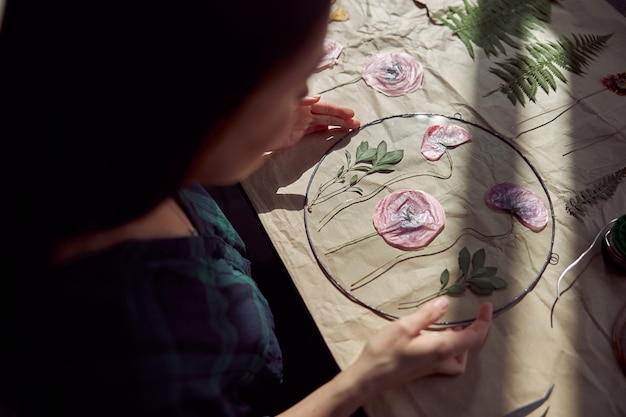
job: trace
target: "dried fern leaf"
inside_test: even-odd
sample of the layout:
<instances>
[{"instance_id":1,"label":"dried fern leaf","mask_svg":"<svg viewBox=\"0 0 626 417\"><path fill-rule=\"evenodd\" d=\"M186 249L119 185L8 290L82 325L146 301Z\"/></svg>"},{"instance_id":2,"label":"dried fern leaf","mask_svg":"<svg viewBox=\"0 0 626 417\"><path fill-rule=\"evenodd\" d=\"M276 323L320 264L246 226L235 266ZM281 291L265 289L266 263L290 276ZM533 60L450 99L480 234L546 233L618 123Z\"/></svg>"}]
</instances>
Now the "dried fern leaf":
<instances>
[{"instance_id":1,"label":"dried fern leaf","mask_svg":"<svg viewBox=\"0 0 626 417\"><path fill-rule=\"evenodd\" d=\"M593 183L591 188L577 192L574 197L570 198L566 204L566 209L569 214L578 217L586 215L585 205L597 204L598 202L610 199L614 194L617 189L618 185L625 176L626 178L626 166L600 179Z\"/></svg>"},{"instance_id":2,"label":"dried fern leaf","mask_svg":"<svg viewBox=\"0 0 626 417\"><path fill-rule=\"evenodd\" d=\"M485 97L499 91L507 96L514 105L519 101L523 107L527 99L536 102L536 93L540 87L548 95L550 90L556 91L557 86L556 79L567 84L567 78L560 69L579 75L584 74L584 70L600 53L612 35L572 34L573 41L562 35L557 41L530 44L526 48L528 55L518 53L502 62L495 62L501 68L493 67L488 70L504 81L498 88L486 94Z\"/></svg>"},{"instance_id":3,"label":"dried fern leaf","mask_svg":"<svg viewBox=\"0 0 626 417\"><path fill-rule=\"evenodd\" d=\"M529 40L534 39L533 30L542 30L544 23L550 22L551 12L551 0L529 0L525 1L513 0L478 0L475 6L467 0L463 0L464 10L458 7L450 6L444 15L432 13L433 18L452 30L455 35L462 41L471 57L475 59L473 44L483 49L488 56L492 55L496 56L500 53L506 54L505 44L518 49L520 44L514 39Z\"/></svg>"}]
</instances>

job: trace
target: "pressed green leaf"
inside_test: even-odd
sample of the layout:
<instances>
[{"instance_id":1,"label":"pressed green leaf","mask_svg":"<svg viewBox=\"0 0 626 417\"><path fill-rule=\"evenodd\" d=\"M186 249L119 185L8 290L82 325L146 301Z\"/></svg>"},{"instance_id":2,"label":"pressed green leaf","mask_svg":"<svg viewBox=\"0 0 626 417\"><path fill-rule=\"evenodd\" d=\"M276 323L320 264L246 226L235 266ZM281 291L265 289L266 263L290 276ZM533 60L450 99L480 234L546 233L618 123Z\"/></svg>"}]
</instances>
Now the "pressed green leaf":
<instances>
[{"instance_id":1,"label":"pressed green leaf","mask_svg":"<svg viewBox=\"0 0 626 417\"><path fill-rule=\"evenodd\" d=\"M495 289L495 285L491 283L490 279L485 277L480 277L476 278L471 278L467 280L468 285L472 285L480 287L484 289L491 289L491 290Z\"/></svg>"},{"instance_id":2,"label":"pressed green leaf","mask_svg":"<svg viewBox=\"0 0 626 417\"><path fill-rule=\"evenodd\" d=\"M507 282L501 278L496 276L485 276L483 277L473 277L467 280L468 283L476 285L486 289L501 289L507 287Z\"/></svg>"},{"instance_id":3,"label":"pressed green leaf","mask_svg":"<svg viewBox=\"0 0 626 417\"><path fill-rule=\"evenodd\" d=\"M375 160L377 164L383 157L387 152L387 145L385 141L381 141L377 147L376 154L376 158Z\"/></svg>"},{"instance_id":4,"label":"pressed green leaf","mask_svg":"<svg viewBox=\"0 0 626 417\"><path fill-rule=\"evenodd\" d=\"M381 164L377 164L368 170L368 173L383 172L390 172L394 170L394 165L389 164L385 164L379 165Z\"/></svg>"},{"instance_id":5,"label":"pressed green leaf","mask_svg":"<svg viewBox=\"0 0 626 417\"><path fill-rule=\"evenodd\" d=\"M446 294L460 294L465 292L465 287L460 285L453 285L451 286L446 288L445 291Z\"/></svg>"},{"instance_id":6,"label":"pressed green leaf","mask_svg":"<svg viewBox=\"0 0 626 417\"><path fill-rule=\"evenodd\" d=\"M444 287L448 284L450 275L448 269L446 269L441 273L440 277L441 289L446 288Z\"/></svg>"},{"instance_id":7,"label":"pressed green leaf","mask_svg":"<svg viewBox=\"0 0 626 417\"><path fill-rule=\"evenodd\" d=\"M368 148L370 149L363 150L359 156L358 154L355 163L363 163L368 162L370 163L374 161L376 157L377 153L376 149L374 148Z\"/></svg>"},{"instance_id":8,"label":"pressed green leaf","mask_svg":"<svg viewBox=\"0 0 626 417\"><path fill-rule=\"evenodd\" d=\"M481 268L484 266L486 254L485 256L485 251L482 247L481 249L477 250L472 257L472 267L475 269Z\"/></svg>"},{"instance_id":9,"label":"pressed green leaf","mask_svg":"<svg viewBox=\"0 0 626 417\"><path fill-rule=\"evenodd\" d=\"M471 277L487 277L494 276L497 272L497 267L482 267L476 269L472 272Z\"/></svg>"},{"instance_id":10,"label":"pressed green leaf","mask_svg":"<svg viewBox=\"0 0 626 417\"><path fill-rule=\"evenodd\" d=\"M368 150L369 146L368 142L366 141L364 141L360 143L356 150L356 160L358 161L362 159L362 156L365 151Z\"/></svg>"},{"instance_id":11,"label":"pressed green leaf","mask_svg":"<svg viewBox=\"0 0 626 417\"><path fill-rule=\"evenodd\" d=\"M475 284L475 283L470 282L469 285L470 290L475 293L479 295L490 295L492 294L494 290L489 288L484 288Z\"/></svg>"},{"instance_id":12,"label":"pressed green leaf","mask_svg":"<svg viewBox=\"0 0 626 417\"><path fill-rule=\"evenodd\" d=\"M506 288L508 285L508 283L503 279L499 277L495 276L494 277L490 277L490 279L495 287L498 289Z\"/></svg>"},{"instance_id":13,"label":"pressed green leaf","mask_svg":"<svg viewBox=\"0 0 626 417\"><path fill-rule=\"evenodd\" d=\"M470 253L466 247L464 247L460 252L458 258L458 264L461 271L464 276L467 276L468 274L470 263Z\"/></svg>"},{"instance_id":14,"label":"pressed green leaf","mask_svg":"<svg viewBox=\"0 0 626 417\"><path fill-rule=\"evenodd\" d=\"M387 153L387 146L385 141L381 141L376 148L370 148L368 141L362 141L356 148L354 166L352 166L352 156L350 152L345 150L346 165L341 165L338 170L335 177L325 182L320 188L314 199L307 204L307 209L310 213L313 206L327 200L329 195L333 195L349 191L363 194L363 190L359 188L350 189L365 176L377 172L385 173L394 171L394 166L404 157L404 150L395 150ZM362 176L353 175L347 186L337 187L331 186L346 183L346 175L349 173L353 174L354 171L363 172Z\"/></svg>"},{"instance_id":15,"label":"pressed green leaf","mask_svg":"<svg viewBox=\"0 0 626 417\"><path fill-rule=\"evenodd\" d=\"M381 159L377 161L377 165L380 164L390 164L394 165L400 162L403 158L404 154L403 150L396 150L388 152L381 158Z\"/></svg>"}]
</instances>

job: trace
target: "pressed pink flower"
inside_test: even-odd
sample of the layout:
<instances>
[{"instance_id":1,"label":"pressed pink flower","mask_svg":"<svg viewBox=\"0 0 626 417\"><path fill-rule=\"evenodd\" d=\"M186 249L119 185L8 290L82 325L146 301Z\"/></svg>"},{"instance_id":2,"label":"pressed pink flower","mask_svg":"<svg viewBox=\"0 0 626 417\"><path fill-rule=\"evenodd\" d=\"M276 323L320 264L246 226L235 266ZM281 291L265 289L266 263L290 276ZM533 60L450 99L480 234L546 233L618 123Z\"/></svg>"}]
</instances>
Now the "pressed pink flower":
<instances>
[{"instance_id":1,"label":"pressed pink flower","mask_svg":"<svg viewBox=\"0 0 626 417\"><path fill-rule=\"evenodd\" d=\"M443 230L446 220L445 211L437 199L426 192L408 189L395 191L382 199L376 205L373 218L374 227L387 243L399 249L408 250L418 249L426 246Z\"/></svg>"},{"instance_id":2,"label":"pressed pink flower","mask_svg":"<svg viewBox=\"0 0 626 417\"><path fill-rule=\"evenodd\" d=\"M337 41L330 39L325 39L323 47L324 51L323 55L320 61L317 66L316 71L321 71L327 68L331 68L338 63L338 58L341 53L343 49L343 45Z\"/></svg>"},{"instance_id":3,"label":"pressed pink flower","mask_svg":"<svg viewBox=\"0 0 626 417\"><path fill-rule=\"evenodd\" d=\"M459 126L452 124L442 123L444 124L433 125L428 128L424 134L421 147L421 152L425 158L431 161L435 161L439 160L449 147L454 147L472 140L472 136L470 132Z\"/></svg>"},{"instance_id":4,"label":"pressed pink flower","mask_svg":"<svg viewBox=\"0 0 626 417\"><path fill-rule=\"evenodd\" d=\"M423 77L423 66L409 54L402 52L384 52L371 56L367 59L362 69L362 78L369 86L386 95L392 97L399 96L413 92L421 86Z\"/></svg>"},{"instance_id":5,"label":"pressed pink flower","mask_svg":"<svg viewBox=\"0 0 626 417\"><path fill-rule=\"evenodd\" d=\"M626 96L626 72L622 72L624 73L619 73L610 75L601 79L604 86L609 90L621 96Z\"/></svg>"},{"instance_id":6,"label":"pressed pink flower","mask_svg":"<svg viewBox=\"0 0 626 417\"><path fill-rule=\"evenodd\" d=\"M495 210L506 211L516 216L523 225L536 232L543 230L546 226L548 222L548 210L540 196L527 187L513 183L505 182L492 186L485 195L485 201L487 206Z\"/></svg>"}]
</instances>

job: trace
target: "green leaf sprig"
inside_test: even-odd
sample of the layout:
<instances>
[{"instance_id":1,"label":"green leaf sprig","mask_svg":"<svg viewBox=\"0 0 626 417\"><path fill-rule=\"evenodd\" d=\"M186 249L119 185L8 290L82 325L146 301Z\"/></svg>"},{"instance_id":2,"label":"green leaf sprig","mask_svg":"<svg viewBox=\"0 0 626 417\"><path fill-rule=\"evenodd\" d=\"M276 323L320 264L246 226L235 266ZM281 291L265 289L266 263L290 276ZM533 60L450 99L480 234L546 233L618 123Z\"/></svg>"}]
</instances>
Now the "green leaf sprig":
<instances>
[{"instance_id":1,"label":"green leaf sprig","mask_svg":"<svg viewBox=\"0 0 626 417\"><path fill-rule=\"evenodd\" d=\"M314 205L319 204L331 198L344 192L354 192L362 196L363 190L356 185L366 176L375 173L388 173L394 171L394 166L400 162L403 158L404 154L404 150L398 150L388 151L387 145L385 141L381 141L376 148L370 148L368 141L364 141L357 147L354 160L350 151L345 151L346 163L339 168L335 176L321 185L320 186L315 196L307 205L307 209L310 213ZM330 188L336 184L341 184L342 186L333 190Z\"/></svg>"},{"instance_id":2,"label":"green leaf sprig","mask_svg":"<svg viewBox=\"0 0 626 417\"><path fill-rule=\"evenodd\" d=\"M400 303L400 309L413 308L418 307L426 302L439 296L445 295L456 296L463 294L469 288L474 294L486 296L490 295L496 290L507 288L507 282L503 279L497 276L497 267L485 266L485 261L486 257L485 250L481 248L472 255L465 246L460 252L458 258L459 276L453 281L450 280L450 271L446 268L439 276L440 287L438 291L428 296L416 301Z\"/></svg>"}]
</instances>

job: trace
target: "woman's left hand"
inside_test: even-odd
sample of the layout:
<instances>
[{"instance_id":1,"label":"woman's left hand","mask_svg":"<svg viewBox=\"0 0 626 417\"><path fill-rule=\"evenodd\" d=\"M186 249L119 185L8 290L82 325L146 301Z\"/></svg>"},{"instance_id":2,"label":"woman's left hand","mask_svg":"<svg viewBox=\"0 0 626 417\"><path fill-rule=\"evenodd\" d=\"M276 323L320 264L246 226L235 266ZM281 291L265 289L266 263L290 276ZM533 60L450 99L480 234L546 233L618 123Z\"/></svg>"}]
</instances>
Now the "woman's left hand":
<instances>
[{"instance_id":1,"label":"woman's left hand","mask_svg":"<svg viewBox=\"0 0 626 417\"><path fill-rule=\"evenodd\" d=\"M288 136L279 149L286 149L298 143L302 137L308 134L319 131L326 130L331 126L347 129L355 129L360 127L360 122L354 118L354 111L346 107L326 102L320 100L320 96L308 96L301 99L292 117L292 128Z\"/></svg>"}]
</instances>

